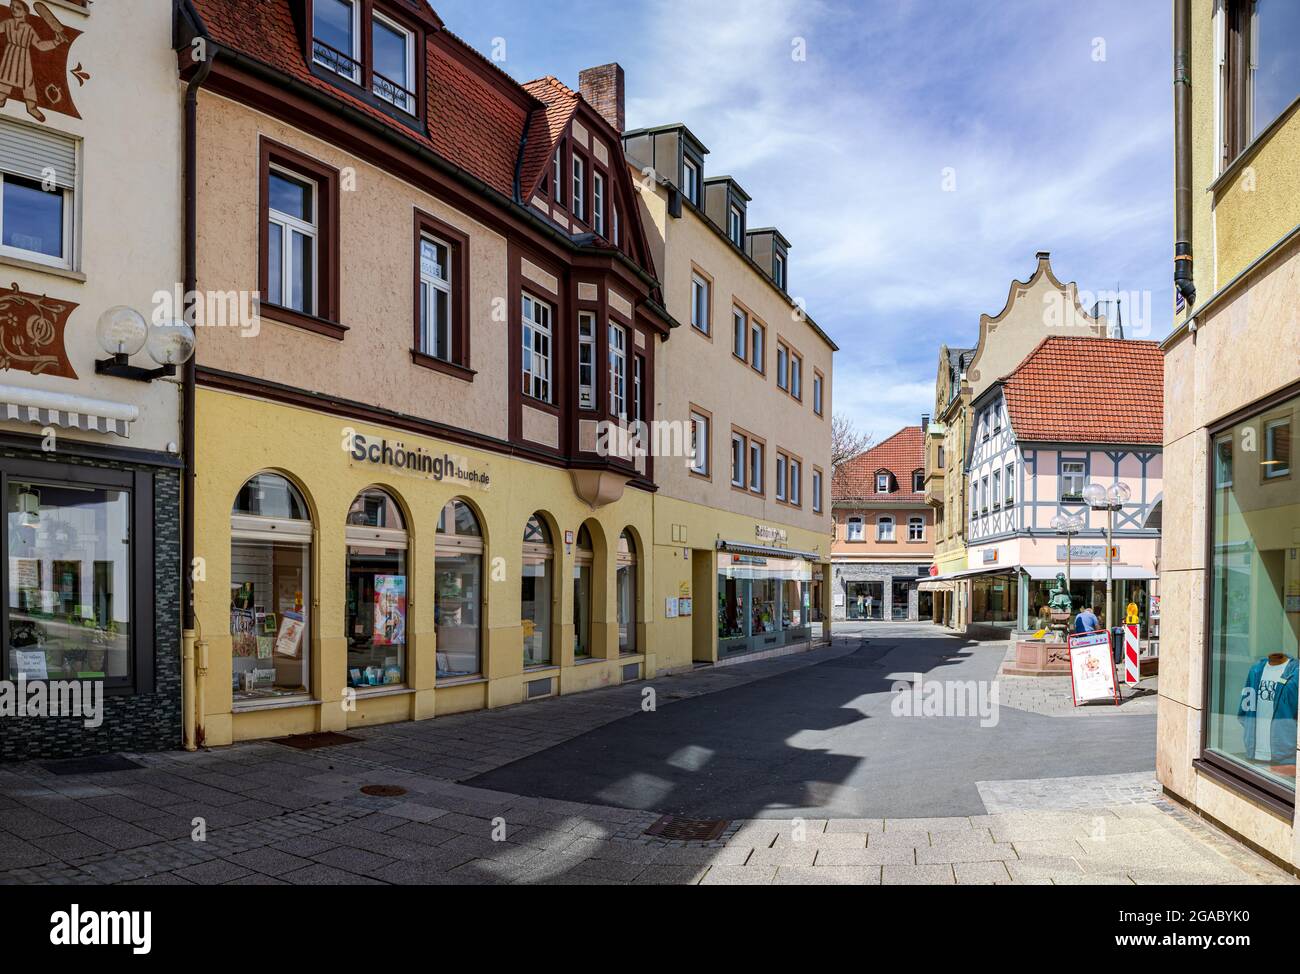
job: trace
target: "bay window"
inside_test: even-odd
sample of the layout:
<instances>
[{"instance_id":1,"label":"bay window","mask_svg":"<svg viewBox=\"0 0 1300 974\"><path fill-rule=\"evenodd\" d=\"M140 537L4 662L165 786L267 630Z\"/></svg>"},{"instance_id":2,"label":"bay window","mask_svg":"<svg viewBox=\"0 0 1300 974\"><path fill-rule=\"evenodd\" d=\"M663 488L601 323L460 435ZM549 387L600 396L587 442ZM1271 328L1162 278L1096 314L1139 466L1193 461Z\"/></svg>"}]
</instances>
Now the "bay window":
<instances>
[{"instance_id":1,"label":"bay window","mask_svg":"<svg viewBox=\"0 0 1300 974\"><path fill-rule=\"evenodd\" d=\"M624 421L627 417L627 334L624 328L610 321L608 329L609 408L612 415Z\"/></svg>"},{"instance_id":2,"label":"bay window","mask_svg":"<svg viewBox=\"0 0 1300 974\"><path fill-rule=\"evenodd\" d=\"M595 336L596 318L593 312L580 312L578 318L578 375L579 409L592 410L596 408L595 375Z\"/></svg>"},{"instance_id":3,"label":"bay window","mask_svg":"<svg viewBox=\"0 0 1300 974\"><path fill-rule=\"evenodd\" d=\"M597 234L603 237L605 233L605 183L604 176L598 172L593 174L592 197L592 222L593 228Z\"/></svg>"}]
</instances>

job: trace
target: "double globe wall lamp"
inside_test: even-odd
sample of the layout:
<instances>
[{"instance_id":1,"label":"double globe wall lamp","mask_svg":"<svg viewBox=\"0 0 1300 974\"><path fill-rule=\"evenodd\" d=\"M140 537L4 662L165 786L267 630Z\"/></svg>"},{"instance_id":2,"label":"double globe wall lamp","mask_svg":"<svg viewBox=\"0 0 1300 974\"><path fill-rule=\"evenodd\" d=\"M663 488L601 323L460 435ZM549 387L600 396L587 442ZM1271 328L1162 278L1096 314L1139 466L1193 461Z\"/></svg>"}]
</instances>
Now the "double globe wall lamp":
<instances>
[{"instance_id":1,"label":"double globe wall lamp","mask_svg":"<svg viewBox=\"0 0 1300 974\"><path fill-rule=\"evenodd\" d=\"M1121 510L1131 497L1131 490L1127 484L1120 482L1107 486L1098 482L1091 482L1083 489L1083 498L1091 509L1107 511L1106 546L1106 626L1116 626L1113 599L1113 533L1115 512Z\"/></svg>"},{"instance_id":2,"label":"double globe wall lamp","mask_svg":"<svg viewBox=\"0 0 1300 974\"><path fill-rule=\"evenodd\" d=\"M146 382L176 374L176 367L188 361L195 349L195 336L192 328L182 320L175 319L149 324L139 312L127 306L115 306L106 310L98 319L96 333L100 345L110 358L96 360L95 373ZM151 369L131 365L128 360L143 348L160 367Z\"/></svg>"}]
</instances>

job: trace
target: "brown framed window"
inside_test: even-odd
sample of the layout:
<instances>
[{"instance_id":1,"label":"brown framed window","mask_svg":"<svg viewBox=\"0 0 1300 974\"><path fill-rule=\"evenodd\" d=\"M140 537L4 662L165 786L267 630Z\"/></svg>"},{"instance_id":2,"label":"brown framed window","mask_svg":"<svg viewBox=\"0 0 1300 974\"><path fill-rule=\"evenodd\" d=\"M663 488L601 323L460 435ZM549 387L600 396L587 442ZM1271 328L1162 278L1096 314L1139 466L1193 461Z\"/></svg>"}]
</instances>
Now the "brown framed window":
<instances>
[{"instance_id":1,"label":"brown framed window","mask_svg":"<svg viewBox=\"0 0 1300 974\"><path fill-rule=\"evenodd\" d=\"M412 362L472 381L474 373L470 366L469 285L469 241L467 236L452 226L425 213L417 212L415 221L414 322Z\"/></svg>"},{"instance_id":2,"label":"brown framed window","mask_svg":"<svg viewBox=\"0 0 1300 974\"><path fill-rule=\"evenodd\" d=\"M312 0L308 5L310 22L308 56L313 73L334 83L342 81L350 93L408 124L413 124L422 114L424 81L422 68L425 36L421 18L403 4L385 0Z\"/></svg>"},{"instance_id":3,"label":"brown framed window","mask_svg":"<svg viewBox=\"0 0 1300 974\"><path fill-rule=\"evenodd\" d=\"M813 391L813 411L818 416L822 416L824 408L823 404L824 394L824 374L819 370L814 368Z\"/></svg>"},{"instance_id":4,"label":"brown framed window","mask_svg":"<svg viewBox=\"0 0 1300 974\"><path fill-rule=\"evenodd\" d=\"M755 318L751 317L750 322L749 360L752 368L760 374L765 374L766 329L762 322Z\"/></svg>"},{"instance_id":5,"label":"brown framed window","mask_svg":"<svg viewBox=\"0 0 1300 974\"><path fill-rule=\"evenodd\" d=\"M1224 23L1222 75L1223 116L1222 121L1222 165L1226 167L1295 101L1300 90L1300 63L1295 56L1295 37L1300 25L1300 13L1292 2L1285 0L1227 0L1224 6Z\"/></svg>"},{"instance_id":6,"label":"brown framed window","mask_svg":"<svg viewBox=\"0 0 1300 974\"><path fill-rule=\"evenodd\" d=\"M347 329L337 322L339 307L339 232L338 171L290 148L263 139L260 149L260 182L259 220L260 230L259 283L263 316L300 327L332 338L343 339Z\"/></svg>"}]
</instances>

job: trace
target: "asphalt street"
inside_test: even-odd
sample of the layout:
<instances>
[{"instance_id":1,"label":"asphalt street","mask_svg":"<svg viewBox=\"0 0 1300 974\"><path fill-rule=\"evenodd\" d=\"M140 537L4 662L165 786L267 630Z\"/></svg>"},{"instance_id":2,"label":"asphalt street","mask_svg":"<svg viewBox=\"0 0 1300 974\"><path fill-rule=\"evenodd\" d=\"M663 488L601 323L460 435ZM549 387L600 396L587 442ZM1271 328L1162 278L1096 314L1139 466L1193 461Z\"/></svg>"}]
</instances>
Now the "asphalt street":
<instances>
[{"instance_id":1,"label":"asphalt street","mask_svg":"<svg viewBox=\"0 0 1300 974\"><path fill-rule=\"evenodd\" d=\"M799 670L629 716L554 747L471 779L467 784L525 795L708 818L804 817L912 817L977 815L985 813L975 782L1137 772L1154 768L1155 717L1148 715L1079 719L1043 716L1000 706L993 727L978 716L900 716L892 712L893 684L920 672L924 681L994 681L1005 644L979 644L936 633L929 624L884 624L866 627L860 647L851 654Z\"/></svg>"}]
</instances>

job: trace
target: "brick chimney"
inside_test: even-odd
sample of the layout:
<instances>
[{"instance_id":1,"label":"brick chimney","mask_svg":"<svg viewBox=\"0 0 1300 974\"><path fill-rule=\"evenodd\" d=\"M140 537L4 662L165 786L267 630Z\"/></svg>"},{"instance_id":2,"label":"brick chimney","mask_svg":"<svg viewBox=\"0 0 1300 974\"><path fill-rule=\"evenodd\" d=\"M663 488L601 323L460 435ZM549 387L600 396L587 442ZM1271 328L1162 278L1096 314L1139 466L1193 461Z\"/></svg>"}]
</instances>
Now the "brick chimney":
<instances>
[{"instance_id":1,"label":"brick chimney","mask_svg":"<svg viewBox=\"0 0 1300 974\"><path fill-rule=\"evenodd\" d=\"M621 66L616 62L582 70L579 75L579 92L615 129L620 135L624 132L625 124L624 72Z\"/></svg>"}]
</instances>

